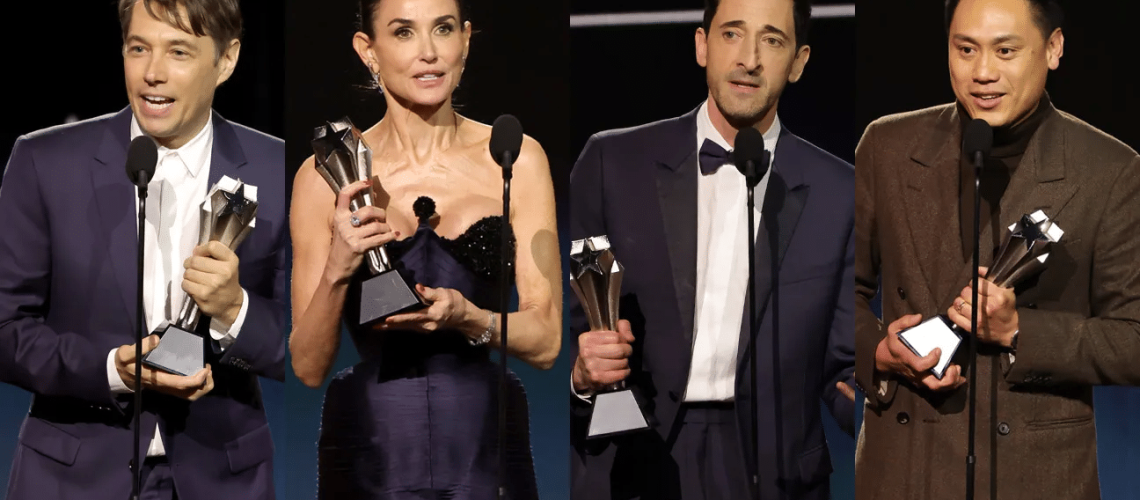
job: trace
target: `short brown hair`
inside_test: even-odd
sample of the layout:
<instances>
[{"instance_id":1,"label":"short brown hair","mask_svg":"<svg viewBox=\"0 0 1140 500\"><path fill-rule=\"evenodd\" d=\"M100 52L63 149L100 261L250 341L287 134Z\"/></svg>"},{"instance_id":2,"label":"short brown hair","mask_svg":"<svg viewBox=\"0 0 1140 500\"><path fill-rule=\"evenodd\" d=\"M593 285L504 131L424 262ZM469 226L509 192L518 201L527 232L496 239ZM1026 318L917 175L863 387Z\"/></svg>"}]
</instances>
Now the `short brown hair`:
<instances>
[{"instance_id":1,"label":"short brown hair","mask_svg":"<svg viewBox=\"0 0 1140 500\"><path fill-rule=\"evenodd\" d=\"M152 17L159 18L151 4L157 4L163 12L165 22L195 36L209 36L214 40L216 47L216 60L220 57L231 40L240 39L242 31L242 19L238 0L119 0L119 16L124 42L128 34L134 3L141 2ZM178 5L185 7L188 20L178 15Z\"/></svg>"}]
</instances>

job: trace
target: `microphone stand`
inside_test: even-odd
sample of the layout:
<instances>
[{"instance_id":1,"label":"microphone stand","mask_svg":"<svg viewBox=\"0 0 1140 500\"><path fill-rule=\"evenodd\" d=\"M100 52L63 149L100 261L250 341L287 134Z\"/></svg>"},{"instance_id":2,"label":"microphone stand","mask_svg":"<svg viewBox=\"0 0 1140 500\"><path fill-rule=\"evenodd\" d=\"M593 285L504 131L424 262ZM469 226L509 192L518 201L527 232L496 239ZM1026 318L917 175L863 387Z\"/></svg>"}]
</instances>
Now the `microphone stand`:
<instances>
[{"instance_id":1,"label":"microphone stand","mask_svg":"<svg viewBox=\"0 0 1140 500\"><path fill-rule=\"evenodd\" d=\"M758 396L757 339L760 315L764 314L767 307L767 303L757 315L756 278L757 257L756 252L755 204L754 191L759 181L757 173L767 171L767 165L761 165L759 169L753 162L748 161L746 171L747 199L746 204L748 235L748 287L747 292L748 300L750 340L747 353L750 366L750 382L751 388L750 407L751 447L753 447L754 469L750 478L752 485L752 498L756 500L760 498L760 487L758 433ZM778 341L773 331L773 335L774 353L778 353ZM770 158L765 155L761 160L765 162ZM773 272L773 284L776 276ZM778 358L778 354L774 354L774 358Z\"/></svg>"},{"instance_id":2,"label":"microphone stand","mask_svg":"<svg viewBox=\"0 0 1140 500\"><path fill-rule=\"evenodd\" d=\"M983 164L983 155L981 151L973 152L973 161L975 173L975 183L973 224L974 244L972 260L973 264L971 322L971 334L969 338L969 353L968 357L970 364L969 372L968 423L968 443L966 485L966 500L974 500L975 470L976 461L975 450L976 418L976 391L977 387L976 374L977 356L978 298L979 276L977 271L980 264L980 177Z\"/></svg>"},{"instance_id":3,"label":"microphone stand","mask_svg":"<svg viewBox=\"0 0 1140 500\"><path fill-rule=\"evenodd\" d=\"M141 491L141 477L140 436L142 396L141 391L142 341L145 325L144 296L144 262L146 205L148 190L149 176L146 171L141 171L137 183L137 192L139 200L138 223L137 269L137 297L135 351L135 366L133 424L133 459L131 463L132 475L132 489L131 500L139 500Z\"/></svg>"},{"instance_id":4,"label":"microphone stand","mask_svg":"<svg viewBox=\"0 0 1140 500\"><path fill-rule=\"evenodd\" d=\"M510 222L510 187L514 159L511 150L503 154L502 162L503 182L503 224L501 234L500 270L502 274L500 282L500 366L498 440L499 476L498 500L504 500L508 498L506 490L507 477L506 433L508 385L507 361L508 343L508 315L511 283L510 276L511 253L510 240L512 233Z\"/></svg>"}]
</instances>

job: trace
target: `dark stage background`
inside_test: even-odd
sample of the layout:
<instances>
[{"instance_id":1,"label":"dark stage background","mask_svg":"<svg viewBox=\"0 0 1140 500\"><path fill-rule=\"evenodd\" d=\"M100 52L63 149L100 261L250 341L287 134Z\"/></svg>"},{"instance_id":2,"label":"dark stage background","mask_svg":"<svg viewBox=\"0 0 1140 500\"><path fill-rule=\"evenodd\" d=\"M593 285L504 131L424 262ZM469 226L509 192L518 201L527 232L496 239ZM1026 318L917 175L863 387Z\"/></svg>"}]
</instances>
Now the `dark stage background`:
<instances>
[{"instance_id":1,"label":"dark stage background","mask_svg":"<svg viewBox=\"0 0 1140 500\"><path fill-rule=\"evenodd\" d=\"M565 188L574 156L569 147L568 5L567 1L485 0L467 2L474 31L463 79L454 97L461 115L489 125L500 114L509 113L518 117L526 133L542 144L551 165L559 212L560 234L565 236ZM382 119L385 105L382 96L362 88L371 78L350 43L355 30L356 2L292 2L287 17L289 65L287 75L287 161L293 173L312 152L310 142L314 126L347 115L362 131ZM532 446L540 495L545 499L568 499L568 379L572 361L562 356L550 371L539 371L513 359L509 364L525 384L529 402ZM280 498L288 500L314 498L316 489L316 447L320 422L320 410L326 385L318 390L308 389L290 373L286 388L290 434L284 461L290 473ZM346 334L333 373L360 361ZM563 256L569 244L562 237ZM572 336L564 335L564 343L574 340ZM564 294L572 293L564 282Z\"/></svg>"},{"instance_id":2,"label":"dark stage background","mask_svg":"<svg viewBox=\"0 0 1140 500\"><path fill-rule=\"evenodd\" d=\"M1140 128L1135 125L1135 116L1140 113L1140 91L1136 85L1135 52L1140 46L1135 37L1135 21L1140 15L1140 5L1136 2L1085 2L1061 1L1066 14L1064 51L1058 70L1051 72L1047 82L1047 90L1055 106L1118 138L1135 149L1140 148ZM943 21L942 1L879 0L859 5L858 55L860 63L858 74L858 122L859 134L873 120L884 115L952 102L954 97L949 83L947 41ZM1140 488L1140 424L1134 416L1140 411L1140 389L1120 387L1098 387L1095 392L1096 424L1098 435L1098 461L1103 499L1109 500L1135 499Z\"/></svg>"},{"instance_id":3,"label":"dark stage background","mask_svg":"<svg viewBox=\"0 0 1140 500\"><path fill-rule=\"evenodd\" d=\"M700 22L677 24L598 27L576 27L571 30L571 71L573 116L572 151L577 155L590 135L603 130L632 126L681 115L697 107L708 95L704 71L695 61L694 33ZM855 19L851 17L813 19L808 41L813 51L802 79L786 89L780 102L779 117L784 127L848 162L852 162L860 130L855 124ZM854 440L840 431L827 411L823 409L827 438L835 471L831 479L833 499L854 499ZM703 5L699 0L644 0L615 2L591 0L574 2L573 14L648 12L701 9ZM816 13L824 11L823 6L831 7L853 3L837 1L816 1Z\"/></svg>"},{"instance_id":4,"label":"dark stage background","mask_svg":"<svg viewBox=\"0 0 1140 500\"><path fill-rule=\"evenodd\" d=\"M5 103L0 124L0 154L5 165L16 137L33 131L77 119L81 120L119 111L127 106L121 50L121 32L114 0L87 1L66 3L22 2L7 5L0 22L0 46L5 47ZM224 117L278 137L282 137L284 54L280 48L284 40L284 10L280 2L243 0L242 7L245 28L239 62L230 80L221 86L215 95L214 109ZM0 484L6 485L21 422L30 405L30 393L13 386L0 385ZM263 395L278 457L285 447L284 384L262 378ZM285 463L279 457L275 463L275 482L278 492L285 491ZM85 172L76 172L76 177L85 176Z\"/></svg>"}]
</instances>

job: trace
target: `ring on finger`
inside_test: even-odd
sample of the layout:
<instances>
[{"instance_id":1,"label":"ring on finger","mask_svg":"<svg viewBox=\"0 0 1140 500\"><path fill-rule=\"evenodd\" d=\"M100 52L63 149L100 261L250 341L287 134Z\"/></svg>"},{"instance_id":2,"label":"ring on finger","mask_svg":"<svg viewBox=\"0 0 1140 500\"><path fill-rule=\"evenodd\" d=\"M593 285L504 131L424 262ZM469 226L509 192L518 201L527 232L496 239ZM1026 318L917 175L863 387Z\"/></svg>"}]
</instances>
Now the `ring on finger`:
<instances>
[{"instance_id":1,"label":"ring on finger","mask_svg":"<svg viewBox=\"0 0 1140 500\"><path fill-rule=\"evenodd\" d=\"M965 302L963 299L960 298L955 300L955 308L957 312L961 313Z\"/></svg>"},{"instance_id":2,"label":"ring on finger","mask_svg":"<svg viewBox=\"0 0 1140 500\"><path fill-rule=\"evenodd\" d=\"M350 221L353 227L360 227L362 223L360 219L358 218L356 214L352 214L350 218Z\"/></svg>"}]
</instances>

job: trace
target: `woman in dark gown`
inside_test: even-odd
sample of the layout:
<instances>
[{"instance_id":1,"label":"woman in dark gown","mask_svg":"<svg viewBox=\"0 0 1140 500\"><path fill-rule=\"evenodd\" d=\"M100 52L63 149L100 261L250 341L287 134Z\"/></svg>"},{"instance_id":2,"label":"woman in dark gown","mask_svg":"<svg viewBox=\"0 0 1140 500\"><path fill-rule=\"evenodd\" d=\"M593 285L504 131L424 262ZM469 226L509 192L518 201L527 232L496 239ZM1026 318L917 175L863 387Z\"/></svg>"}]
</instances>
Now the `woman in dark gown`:
<instances>
[{"instance_id":1,"label":"woman in dark gown","mask_svg":"<svg viewBox=\"0 0 1140 500\"><path fill-rule=\"evenodd\" d=\"M341 317L353 318L358 300L362 254L384 243L392 260L414 279L429 308L395 316L368 330L346 321L362 362L334 376L325 396L319 447L319 499L495 499L498 481L497 440L498 369L489 352L498 346L501 231L505 230L501 212L501 171L487 152L491 128L458 115L451 106L451 95L463 70L472 29L457 0L362 0L361 29L353 38L354 48L373 75L387 105L385 118L362 134L373 153L373 180L352 184L336 197L308 160L296 174L290 227L294 244L292 362L297 377L309 387L320 387L327 378L339 347ZM561 280L553 194L548 163L539 144L527 137L515 167L510 220L514 232L513 272L520 310L510 313L510 354L538 368L550 368L561 344ZM529 440L526 399L520 381L510 375L506 473L509 498L519 500L537 498ZM372 189L377 206L350 212L348 198L363 189Z\"/></svg>"}]
</instances>

